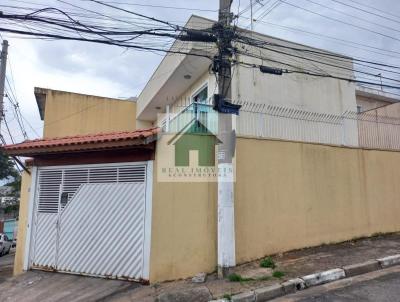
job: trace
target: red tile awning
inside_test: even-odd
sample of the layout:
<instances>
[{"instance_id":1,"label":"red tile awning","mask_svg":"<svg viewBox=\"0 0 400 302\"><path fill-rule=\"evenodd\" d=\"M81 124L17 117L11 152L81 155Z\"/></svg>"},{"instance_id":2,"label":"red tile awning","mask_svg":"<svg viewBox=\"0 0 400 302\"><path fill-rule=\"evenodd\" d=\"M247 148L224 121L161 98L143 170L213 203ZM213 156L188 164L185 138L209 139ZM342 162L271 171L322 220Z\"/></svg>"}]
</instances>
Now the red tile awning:
<instances>
[{"instance_id":1,"label":"red tile awning","mask_svg":"<svg viewBox=\"0 0 400 302\"><path fill-rule=\"evenodd\" d=\"M148 129L130 131L82 135L43 139L29 140L16 144L3 146L3 148L7 154L14 156L30 156L59 153L70 153L114 149L120 149L138 146L145 146L154 142L157 138L159 128L150 128Z\"/></svg>"}]
</instances>

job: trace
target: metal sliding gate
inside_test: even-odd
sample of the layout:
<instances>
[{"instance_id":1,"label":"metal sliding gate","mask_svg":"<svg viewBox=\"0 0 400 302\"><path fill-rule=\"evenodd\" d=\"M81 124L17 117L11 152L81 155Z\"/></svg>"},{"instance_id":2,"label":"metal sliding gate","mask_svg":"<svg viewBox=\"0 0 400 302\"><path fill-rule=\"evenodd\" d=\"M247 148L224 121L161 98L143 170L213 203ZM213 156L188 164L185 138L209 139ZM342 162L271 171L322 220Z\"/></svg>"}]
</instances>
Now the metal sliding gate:
<instances>
[{"instance_id":1,"label":"metal sliding gate","mask_svg":"<svg viewBox=\"0 0 400 302\"><path fill-rule=\"evenodd\" d=\"M146 205L146 164L125 164L123 165L95 165L67 167L62 168L52 167L39 168L38 172L36 200L35 204L33 238L30 263L32 268L66 272L113 278L137 280L147 278L145 258L149 252L145 249Z\"/></svg>"}]
</instances>

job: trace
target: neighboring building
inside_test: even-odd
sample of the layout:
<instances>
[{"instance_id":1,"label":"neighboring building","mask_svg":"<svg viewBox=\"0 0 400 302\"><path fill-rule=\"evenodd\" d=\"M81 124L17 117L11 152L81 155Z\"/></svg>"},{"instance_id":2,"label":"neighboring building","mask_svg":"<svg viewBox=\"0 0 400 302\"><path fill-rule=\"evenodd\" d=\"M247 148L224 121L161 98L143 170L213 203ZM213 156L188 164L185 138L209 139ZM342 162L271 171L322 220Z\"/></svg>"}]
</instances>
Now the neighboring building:
<instances>
[{"instance_id":1,"label":"neighboring building","mask_svg":"<svg viewBox=\"0 0 400 302\"><path fill-rule=\"evenodd\" d=\"M400 96L392 93L377 89L361 86L356 86L356 90L357 112L362 113L374 109L400 102Z\"/></svg>"},{"instance_id":2,"label":"neighboring building","mask_svg":"<svg viewBox=\"0 0 400 302\"><path fill-rule=\"evenodd\" d=\"M136 129L136 119L131 117L136 115L136 99L122 100L62 91L35 87L34 92L41 119L44 120L43 137L48 138L81 134L89 134L114 131L131 131Z\"/></svg>"},{"instance_id":3,"label":"neighboring building","mask_svg":"<svg viewBox=\"0 0 400 302\"><path fill-rule=\"evenodd\" d=\"M118 100L40 89L34 90L44 124L44 138L3 147L9 155L30 157L30 174L24 172L22 180L18 240L14 270L15 275L32 268L111 278L156 282L190 277L200 272L213 272L217 264L218 185L212 177L203 182L174 177L174 173L185 176L187 172L202 176L214 174L212 167L204 174L201 165L208 165L217 158L216 115L210 106L210 100L216 88L215 77L209 74L210 60L198 56L166 55L136 102ZM358 127L356 111L356 86L348 81L302 75L267 76L254 70L239 66L234 70L231 88L234 101L251 103L234 122L237 130L230 143L236 142L235 154L234 210L235 216L235 262L239 264L277 253L380 233L400 231L397 181L400 177L400 152L364 149L358 146ZM328 72L333 67L296 58L298 69L317 68ZM181 135L194 135L184 127L200 124L206 136L192 139ZM310 50L313 48L254 33L254 37ZM214 22L198 17L191 17L187 26L210 27ZM292 60L281 53L272 52L267 55L274 61L290 64ZM185 50L198 54L205 54L201 43L189 43ZM172 170L172 178L160 178L164 172L169 173L168 160L176 164ZM259 64L260 60L241 55L239 60ZM318 60L338 64L331 56L320 55ZM111 238L113 245L104 253L104 238ZM340 62L351 69L351 59ZM176 42L173 47L180 47L182 42ZM210 153L203 152L203 144ZM311 51L306 56L314 56Z\"/></svg>"},{"instance_id":4,"label":"neighboring building","mask_svg":"<svg viewBox=\"0 0 400 302\"><path fill-rule=\"evenodd\" d=\"M18 232L18 220L14 218L8 218L10 219L5 219L3 222L3 233L5 233L6 234L8 238L12 240L17 238Z\"/></svg>"},{"instance_id":5,"label":"neighboring building","mask_svg":"<svg viewBox=\"0 0 400 302\"><path fill-rule=\"evenodd\" d=\"M0 206L0 221L4 221L10 219L14 219L18 218L19 212L19 204L20 200L19 197L14 197L8 196L10 197L1 197L0 200L1 201Z\"/></svg>"},{"instance_id":6,"label":"neighboring building","mask_svg":"<svg viewBox=\"0 0 400 302\"><path fill-rule=\"evenodd\" d=\"M231 89L233 102L246 102L256 104L281 106L320 113L341 114L347 111L356 111L355 84L345 81L328 78L321 78L298 74L287 74L280 76L261 73L258 69L247 68L249 66L234 65L232 73ZM137 115L138 120L149 122L156 126L161 115L167 112L178 113L197 99L199 103L209 104L216 89L216 80L214 75L209 72L211 61L205 57L186 55L173 55L167 54L156 70L139 97ZM284 64L298 66L297 71L316 69L329 73L339 73L343 76L352 77L352 62L351 58L344 62L328 55L332 53L253 32L252 37L269 43L267 48L273 50L259 49L238 43L234 46L244 53L237 56L237 61L253 64L263 64L273 67L279 67L294 69ZM215 23L211 20L196 16L192 16L186 26L190 28L210 28ZM214 50L205 51L205 44L197 42L184 47L189 53L213 56ZM302 58L292 58L293 50L273 46L274 42L289 47L298 48L308 51L300 53ZM240 117L237 122L239 131L241 126L247 124L252 117ZM270 61L263 61L248 55L269 57ZM172 48L179 49L183 42L177 40ZM313 54L312 51L324 52L326 56ZM327 65L311 62L307 59L327 63ZM350 71L331 66L336 65L349 69ZM250 32L238 29L243 33L250 36ZM256 129L251 129L255 136ZM280 64L275 62L285 62Z\"/></svg>"},{"instance_id":7,"label":"neighboring building","mask_svg":"<svg viewBox=\"0 0 400 302\"><path fill-rule=\"evenodd\" d=\"M0 197L0 201L1 205L3 205L13 203L18 203L18 199L17 197L13 197L8 196L4 197Z\"/></svg>"},{"instance_id":8,"label":"neighboring building","mask_svg":"<svg viewBox=\"0 0 400 302\"><path fill-rule=\"evenodd\" d=\"M13 189L12 187L8 186L0 186L0 197L3 197L8 196L12 193Z\"/></svg>"},{"instance_id":9,"label":"neighboring building","mask_svg":"<svg viewBox=\"0 0 400 302\"><path fill-rule=\"evenodd\" d=\"M358 117L359 141L360 146L367 148L374 148L394 150L400 150L400 138L399 134L400 126L400 97L396 95L391 94L380 91L376 91L363 88L358 90L358 93L363 96L358 101L362 108L371 108L360 113ZM371 136L375 138L371 141Z\"/></svg>"},{"instance_id":10,"label":"neighboring building","mask_svg":"<svg viewBox=\"0 0 400 302\"><path fill-rule=\"evenodd\" d=\"M18 217L18 213L19 197L17 196L13 196L13 188L10 186L1 186L0 189L0 221L3 221L2 222L7 219L13 219Z\"/></svg>"},{"instance_id":11,"label":"neighboring building","mask_svg":"<svg viewBox=\"0 0 400 302\"><path fill-rule=\"evenodd\" d=\"M93 206L101 210L92 222L100 223L94 228L101 233L98 242L103 246L104 236L112 236L114 242L124 244L125 239L118 240L118 233L123 236L139 230L139 243L144 241L142 230L144 225L127 225L129 229L123 230L117 229L113 230L112 226L119 227L113 221L109 221L100 215L106 213L120 213L121 217L129 204L135 206L133 216L128 216L124 219L134 219L145 215L143 204L147 174L145 161L151 159L153 137L157 132L146 131L136 133L136 99L121 100L35 87L35 95L41 118L44 122L43 139L30 141L27 149L17 150L23 153L33 147L35 151L26 153L26 157L33 157L27 163L31 168L31 174L23 172L21 192L19 246L16 253L15 272L21 272L25 255L30 250L25 248L31 238L26 238L27 231L31 231L27 223L31 217L28 203L31 195L39 199L32 202L30 210L34 212L35 221L37 228L31 232L35 254L30 254L29 265L46 266L53 266L54 254L50 254L48 259L42 259L57 238L53 237L55 229L46 227L46 224L57 216L59 202L65 207L82 183L98 184L98 192L103 192L104 202L114 201L117 208L106 210L104 206L99 208L100 199L93 200ZM89 242L94 234L88 231L87 226L78 225L74 222L75 228L67 228L71 231L89 235L83 242ZM132 197L118 202L118 196L109 195L116 188L126 188L125 196L130 193ZM133 253L139 252L133 245L124 246ZM110 183L114 178L114 186L101 187L100 183ZM35 242L37 233L44 237L44 241ZM93 251L83 250L80 245L79 251L91 253ZM126 222L119 218L118 222L122 224ZM76 241L76 233L71 238ZM70 204L67 210L72 211ZM78 212L85 210L79 207ZM121 275L126 275L123 269ZM125 182L132 185L125 186ZM140 250L144 247L139 245Z\"/></svg>"}]
</instances>

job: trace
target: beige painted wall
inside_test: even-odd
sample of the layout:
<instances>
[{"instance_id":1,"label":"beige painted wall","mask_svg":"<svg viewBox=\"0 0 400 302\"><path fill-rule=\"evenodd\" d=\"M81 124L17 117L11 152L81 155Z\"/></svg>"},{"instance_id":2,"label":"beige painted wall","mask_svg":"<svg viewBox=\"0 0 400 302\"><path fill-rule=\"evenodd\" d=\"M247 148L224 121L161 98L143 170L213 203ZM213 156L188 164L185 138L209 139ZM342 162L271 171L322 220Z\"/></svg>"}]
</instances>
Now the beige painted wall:
<instances>
[{"instance_id":1,"label":"beige painted wall","mask_svg":"<svg viewBox=\"0 0 400 302\"><path fill-rule=\"evenodd\" d=\"M125 131L136 130L136 102L132 101L112 99L108 98L51 90L47 92L44 122L44 138L75 135L80 134L89 134L102 132Z\"/></svg>"},{"instance_id":2,"label":"beige painted wall","mask_svg":"<svg viewBox=\"0 0 400 302\"><path fill-rule=\"evenodd\" d=\"M375 233L400 231L400 188L396 182L400 177L400 152L367 150L292 142L238 138L237 143L237 170L235 192L235 222L237 263L242 263L272 254L295 249L348 240L357 237L371 235ZM217 237L216 199L217 189L215 183L158 183L155 175L154 182L151 263L151 282L155 282L188 277L200 272L212 272L217 264Z\"/></svg>"},{"instance_id":3,"label":"beige painted wall","mask_svg":"<svg viewBox=\"0 0 400 302\"><path fill-rule=\"evenodd\" d=\"M363 112L367 111L381 107L386 106L391 104L391 102L370 98L363 96L358 96L360 95L356 96L357 106L360 106L361 108L361 112Z\"/></svg>"},{"instance_id":4,"label":"beige painted wall","mask_svg":"<svg viewBox=\"0 0 400 302\"><path fill-rule=\"evenodd\" d=\"M23 272L23 267L25 247L27 226L28 212L28 207L30 191L31 181L32 179L30 174L23 172L22 176L21 189L20 208L19 213L18 232L16 252L15 256L14 269L14 276Z\"/></svg>"},{"instance_id":5,"label":"beige painted wall","mask_svg":"<svg viewBox=\"0 0 400 302\"><path fill-rule=\"evenodd\" d=\"M400 118L400 103L394 103L386 106L381 107L371 111L369 112L375 114L379 117L389 117L394 118L397 123L400 121L398 121Z\"/></svg>"},{"instance_id":6,"label":"beige painted wall","mask_svg":"<svg viewBox=\"0 0 400 302\"><path fill-rule=\"evenodd\" d=\"M154 170L152 228L150 271L150 282L154 282L184 278L192 276L200 272L214 272L217 262L216 247L217 226L216 213L216 200L217 190L216 183L170 183L157 181L157 167L155 162Z\"/></svg>"},{"instance_id":7,"label":"beige painted wall","mask_svg":"<svg viewBox=\"0 0 400 302\"><path fill-rule=\"evenodd\" d=\"M399 200L400 188L397 183L400 176L400 152L392 152L344 148L300 143L239 138L238 142L237 157L237 180L235 190L236 240L237 259L239 263L259 258L267 255L294 249L347 240L380 232L389 232L400 231L400 204Z\"/></svg>"},{"instance_id":8,"label":"beige painted wall","mask_svg":"<svg viewBox=\"0 0 400 302\"><path fill-rule=\"evenodd\" d=\"M370 110L364 114L365 119L358 120L358 129L360 146L368 148L377 148L399 150L400 148L400 138L398 135L400 128L400 103L393 103L388 105Z\"/></svg>"},{"instance_id":9,"label":"beige painted wall","mask_svg":"<svg viewBox=\"0 0 400 302\"><path fill-rule=\"evenodd\" d=\"M241 263L260 258L267 255L294 249L347 240L357 237L371 235L375 233L400 231L400 204L399 200L400 190L396 180L400 178L400 152L394 152L356 149L292 142L238 138L236 156L237 170L235 190L236 242L237 262ZM175 183L157 182L157 162L154 167L150 281L151 283L189 277L201 272L214 272L217 262L217 219L216 210L217 187L216 183ZM22 272L28 201L29 175L23 175L18 243L14 273Z\"/></svg>"}]
</instances>

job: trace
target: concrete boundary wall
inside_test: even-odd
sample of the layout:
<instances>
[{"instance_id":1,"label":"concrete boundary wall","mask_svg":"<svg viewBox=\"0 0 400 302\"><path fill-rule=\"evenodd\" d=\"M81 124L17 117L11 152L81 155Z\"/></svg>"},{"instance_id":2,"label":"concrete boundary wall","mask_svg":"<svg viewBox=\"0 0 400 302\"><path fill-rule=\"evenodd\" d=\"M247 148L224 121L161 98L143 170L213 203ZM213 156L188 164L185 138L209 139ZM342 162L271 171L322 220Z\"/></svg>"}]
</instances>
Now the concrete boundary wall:
<instances>
[{"instance_id":1,"label":"concrete boundary wall","mask_svg":"<svg viewBox=\"0 0 400 302\"><path fill-rule=\"evenodd\" d=\"M236 255L238 263L254 260L271 254L329 243L339 242L373 234L400 231L400 152L371 150L295 142L238 137L237 142L236 160L237 170L235 189ZM151 283L189 277L201 272L211 272L215 270L217 262L217 183L157 183L157 173L153 173L153 188L152 231L150 269L150 279ZM29 175L23 175L18 241L14 274L22 273L30 180ZM153 171L157 172L156 163Z\"/></svg>"},{"instance_id":2,"label":"concrete boundary wall","mask_svg":"<svg viewBox=\"0 0 400 302\"><path fill-rule=\"evenodd\" d=\"M239 138L237 142L237 180L235 188L236 240L237 262L245 262L268 255L295 249L348 240L357 237L388 232L400 231L400 187L398 183L400 176L400 152L369 150L292 142Z\"/></svg>"}]
</instances>

